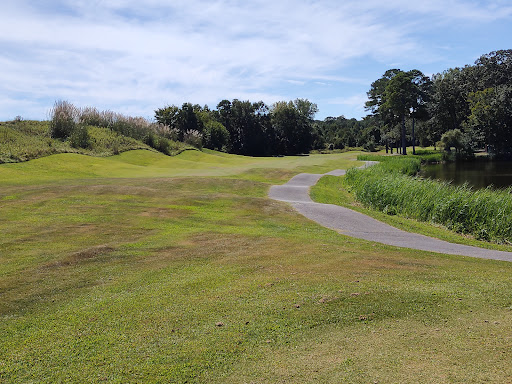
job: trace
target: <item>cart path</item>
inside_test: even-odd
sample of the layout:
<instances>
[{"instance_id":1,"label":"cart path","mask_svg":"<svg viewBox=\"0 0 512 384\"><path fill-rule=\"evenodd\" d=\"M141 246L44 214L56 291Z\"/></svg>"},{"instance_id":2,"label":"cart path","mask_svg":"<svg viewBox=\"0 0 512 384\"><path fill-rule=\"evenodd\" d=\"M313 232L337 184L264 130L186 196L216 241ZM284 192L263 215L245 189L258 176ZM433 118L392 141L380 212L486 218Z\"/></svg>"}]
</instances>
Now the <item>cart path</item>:
<instances>
[{"instance_id":1,"label":"cart path","mask_svg":"<svg viewBox=\"0 0 512 384\"><path fill-rule=\"evenodd\" d=\"M309 195L309 188L316 184L320 178L326 175L340 176L345 174L345 170L337 170L324 174L310 174L304 173L296 175L285 184L272 186L269 191L269 198L289 203L300 213L306 217L326 227L348 236L395 246L446 254L460 255L481 258L508 261L512 261L512 252L499 251L452 243L418 234L408 232L398 229L360 213L347 208L335 205L318 203L312 201Z\"/></svg>"}]
</instances>

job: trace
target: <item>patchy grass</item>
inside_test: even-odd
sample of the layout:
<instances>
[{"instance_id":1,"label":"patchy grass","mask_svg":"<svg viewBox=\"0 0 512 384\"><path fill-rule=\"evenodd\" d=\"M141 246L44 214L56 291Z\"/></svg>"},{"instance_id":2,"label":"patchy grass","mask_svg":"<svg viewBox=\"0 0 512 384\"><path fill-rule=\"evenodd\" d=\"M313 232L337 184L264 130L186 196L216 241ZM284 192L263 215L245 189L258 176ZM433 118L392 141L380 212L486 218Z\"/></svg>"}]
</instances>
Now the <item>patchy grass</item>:
<instances>
[{"instance_id":1,"label":"patchy grass","mask_svg":"<svg viewBox=\"0 0 512 384\"><path fill-rule=\"evenodd\" d=\"M289 205L267 199L269 185L297 172L339 168L353 163L354 154L297 158L255 159L212 153L187 152L177 157L178 163L169 163L145 150L107 159L87 174L92 163L79 164L90 157L60 155L47 158L44 178L37 162L0 166L0 179L13 170L24 170L17 181L13 175L0 185L0 335L0 382L224 382L228 383L357 382L506 382L512 379L511 337L512 313L510 263L444 255L396 248L341 236L298 215ZM181 177L180 172L214 176ZM68 160L69 172L62 165Z\"/></svg>"}]
</instances>

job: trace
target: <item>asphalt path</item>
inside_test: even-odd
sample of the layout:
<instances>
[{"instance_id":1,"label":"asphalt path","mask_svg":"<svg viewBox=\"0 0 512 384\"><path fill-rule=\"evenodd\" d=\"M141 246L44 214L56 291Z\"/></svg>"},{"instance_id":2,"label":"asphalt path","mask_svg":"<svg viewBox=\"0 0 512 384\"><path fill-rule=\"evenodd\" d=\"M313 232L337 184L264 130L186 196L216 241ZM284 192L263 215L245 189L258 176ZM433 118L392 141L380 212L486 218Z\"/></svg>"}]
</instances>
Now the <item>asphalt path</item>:
<instances>
[{"instance_id":1,"label":"asphalt path","mask_svg":"<svg viewBox=\"0 0 512 384\"><path fill-rule=\"evenodd\" d=\"M285 184L272 186L269 191L269 198L276 200L289 203L302 215L326 227L348 236L400 247L415 249L446 254L460 255L481 258L508 261L512 261L512 252L499 251L451 243L419 234L403 231L365 215L347 208L335 205L318 203L312 201L309 195L310 187L316 184L320 178L326 175L340 176L345 174L345 170L337 170L324 174L310 174L304 173L296 175Z\"/></svg>"}]
</instances>

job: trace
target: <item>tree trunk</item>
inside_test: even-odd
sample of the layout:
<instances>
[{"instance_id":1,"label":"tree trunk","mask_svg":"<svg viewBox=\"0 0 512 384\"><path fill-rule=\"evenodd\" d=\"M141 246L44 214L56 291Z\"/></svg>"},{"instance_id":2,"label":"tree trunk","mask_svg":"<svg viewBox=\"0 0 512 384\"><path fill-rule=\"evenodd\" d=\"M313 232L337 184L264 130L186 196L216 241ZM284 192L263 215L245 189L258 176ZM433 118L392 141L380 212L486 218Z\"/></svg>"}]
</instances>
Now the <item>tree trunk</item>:
<instances>
[{"instance_id":1,"label":"tree trunk","mask_svg":"<svg viewBox=\"0 0 512 384\"><path fill-rule=\"evenodd\" d=\"M405 113L402 117L402 154L405 155L407 154L406 147L406 139L405 122Z\"/></svg>"},{"instance_id":2,"label":"tree trunk","mask_svg":"<svg viewBox=\"0 0 512 384\"><path fill-rule=\"evenodd\" d=\"M415 155L416 154L415 149L415 119L413 115L412 126L412 141L413 151L413 155Z\"/></svg>"}]
</instances>

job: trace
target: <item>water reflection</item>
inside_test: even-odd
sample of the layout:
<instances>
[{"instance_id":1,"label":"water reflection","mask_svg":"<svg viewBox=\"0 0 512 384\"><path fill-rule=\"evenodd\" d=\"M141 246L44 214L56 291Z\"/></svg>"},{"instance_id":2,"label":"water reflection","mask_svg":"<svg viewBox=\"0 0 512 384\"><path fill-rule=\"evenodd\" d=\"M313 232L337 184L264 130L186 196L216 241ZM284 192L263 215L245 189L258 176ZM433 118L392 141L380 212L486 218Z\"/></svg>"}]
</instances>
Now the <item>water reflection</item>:
<instances>
[{"instance_id":1,"label":"water reflection","mask_svg":"<svg viewBox=\"0 0 512 384\"><path fill-rule=\"evenodd\" d=\"M429 165L422 167L421 175L425 177L447 181L451 181L455 185L461 185L466 182L475 188L484 188L491 185L495 188L505 188L512 185L512 162L496 161L474 161L472 162L461 162Z\"/></svg>"}]
</instances>

